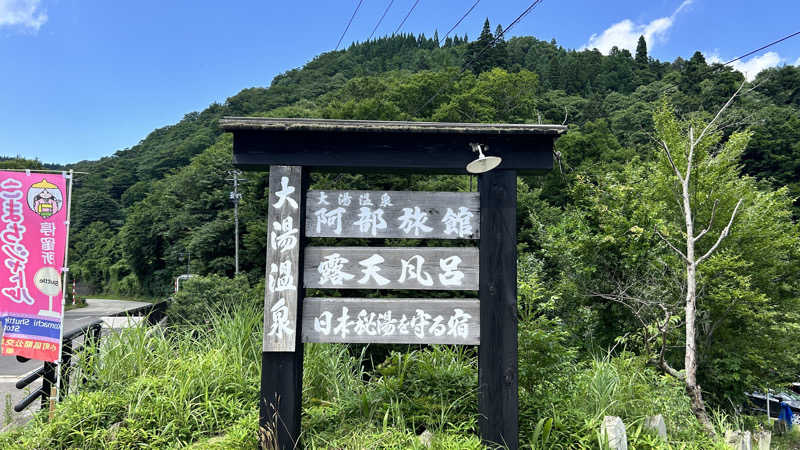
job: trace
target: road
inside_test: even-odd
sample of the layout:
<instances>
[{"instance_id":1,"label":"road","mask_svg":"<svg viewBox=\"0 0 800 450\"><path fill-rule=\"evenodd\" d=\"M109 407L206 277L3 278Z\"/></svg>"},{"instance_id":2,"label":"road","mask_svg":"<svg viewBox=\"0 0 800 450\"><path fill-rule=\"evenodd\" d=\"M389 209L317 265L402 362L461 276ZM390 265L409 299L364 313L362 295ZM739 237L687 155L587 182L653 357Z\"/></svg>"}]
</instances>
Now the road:
<instances>
[{"instance_id":1,"label":"road","mask_svg":"<svg viewBox=\"0 0 800 450\"><path fill-rule=\"evenodd\" d=\"M96 299L87 299L87 307L64 312L64 331L67 332L88 324L102 317L143 306L148 304L143 302ZM15 388L15 383L21 376L41 367L43 362L36 360L31 360L25 363L18 362L15 357L0 356L0 396L4 403L9 401L14 404L24 398L26 393ZM0 426L4 425L7 421L12 420L18 424L27 420L32 412L38 409L38 401L21 414L15 414L11 418L5 417L0 418ZM41 382L35 382L34 386L38 386Z\"/></svg>"}]
</instances>

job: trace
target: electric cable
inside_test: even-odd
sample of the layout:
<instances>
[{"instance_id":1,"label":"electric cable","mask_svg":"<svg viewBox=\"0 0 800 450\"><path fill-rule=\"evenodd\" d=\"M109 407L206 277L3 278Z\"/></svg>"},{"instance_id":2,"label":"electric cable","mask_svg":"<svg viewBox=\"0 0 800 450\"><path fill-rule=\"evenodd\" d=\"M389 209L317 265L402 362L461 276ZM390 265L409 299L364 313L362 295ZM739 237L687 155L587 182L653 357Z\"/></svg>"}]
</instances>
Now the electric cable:
<instances>
[{"instance_id":1,"label":"electric cable","mask_svg":"<svg viewBox=\"0 0 800 450\"><path fill-rule=\"evenodd\" d=\"M392 5L394 1L395 0L390 0L390 1L379 20L373 29L367 41L369 41L372 37L385 17Z\"/></svg>"},{"instance_id":2,"label":"electric cable","mask_svg":"<svg viewBox=\"0 0 800 450\"><path fill-rule=\"evenodd\" d=\"M765 45L761 47L729 61L724 63L723 65L727 65L744 58L767 48L778 43L800 34L800 30L796 32L791 34L783 37L777 40Z\"/></svg>"},{"instance_id":3,"label":"electric cable","mask_svg":"<svg viewBox=\"0 0 800 450\"><path fill-rule=\"evenodd\" d=\"M397 34L398 32L411 14L418 4L420 0L416 0L412 7L403 19L393 34Z\"/></svg>"},{"instance_id":4,"label":"electric cable","mask_svg":"<svg viewBox=\"0 0 800 450\"><path fill-rule=\"evenodd\" d=\"M359 0L359 3L358 3L356 8L349 21L338 42L334 51L338 50L339 46L341 43L345 35L352 23L359 9L363 2L363 0Z\"/></svg>"},{"instance_id":5,"label":"electric cable","mask_svg":"<svg viewBox=\"0 0 800 450\"><path fill-rule=\"evenodd\" d=\"M461 17L441 39L440 39L438 44L441 46L441 43L446 39L449 34L457 28L460 24L472 11L478 4L481 0L477 0Z\"/></svg>"},{"instance_id":6,"label":"electric cable","mask_svg":"<svg viewBox=\"0 0 800 450\"><path fill-rule=\"evenodd\" d=\"M494 39L475 56L469 61L464 62L459 72L453 77L451 77L447 84L449 84L455 77L460 75L484 53L496 43L499 39L503 38L508 31L517 24L533 10L542 0L535 0L508 26L495 36ZM444 85L435 93L421 106L412 114L415 116L424 108L428 105L439 95L443 92L447 85Z\"/></svg>"},{"instance_id":7,"label":"electric cable","mask_svg":"<svg viewBox=\"0 0 800 450\"><path fill-rule=\"evenodd\" d=\"M754 50L748 52L738 57L732 59L724 63L715 64L699 74L699 77L706 77L718 71L722 68L742 59L768 48L776 44L795 36L800 35L800 31L797 31L760 47ZM659 92L663 93L670 89L678 88L678 85L674 83L669 83L670 84Z\"/></svg>"}]
</instances>

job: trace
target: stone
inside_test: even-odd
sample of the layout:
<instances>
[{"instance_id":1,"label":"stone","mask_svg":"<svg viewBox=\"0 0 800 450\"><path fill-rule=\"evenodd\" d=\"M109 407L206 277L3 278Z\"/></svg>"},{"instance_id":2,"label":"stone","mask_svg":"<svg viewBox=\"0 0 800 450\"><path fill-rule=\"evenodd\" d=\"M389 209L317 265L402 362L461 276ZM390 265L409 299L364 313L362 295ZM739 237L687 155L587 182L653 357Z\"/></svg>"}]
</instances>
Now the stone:
<instances>
[{"instance_id":1,"label":"stone","mask_svg":"<svg viewBox=\"0 0 800 450\"><path fill-rule=\"evenodd\" d=\"M728 430L725 435L725 442L735 450L752 450L751 441L751 433L748 431L736 431Z\"/></svg>"},{"instance_id":2,"label":"stone","mask_svg":"<svg viewBox=\"0 0 800 450\"><path fill-rule=\"evenodd\" d=\"M430 448L433 435L432 434L429 430L426 430L418 436L418 438L421 444L426 447Z\"/></svg>"},{"instance_id":3,"label":"stone","mask_svg":"<svg viewBox=\"0 0 800 450\"><path fill-rule=\"evenodd\" d=\"M758 450L769 450L771 443L771 432L767 431L762 431L753 434L753 439L755 442L755 448Z\"/></svg>"},{"instance_id":4,"label":"stone","mask_svg":"<svg viewBox=\"0 0 800 450\"><path fill-rule=\"evenodd\" d=\"M627 438L625 426L621 418L616 416L605 416L602 427L604 436L607 438L608 446L611 450L627 450Z\"/></svg>"},{"instance_id":5,"label":"stone","mask_svg":"<svg viewBox=\"0 0 800 450\"><path fill-rule=\"evenodd\" d=\"M667 438L667 434L665 421L662 415L660 414L654 416L650 416L645 420L644 427L650 429L657 434L660 438L665 439Z\"/></svg>"}]
</instances>

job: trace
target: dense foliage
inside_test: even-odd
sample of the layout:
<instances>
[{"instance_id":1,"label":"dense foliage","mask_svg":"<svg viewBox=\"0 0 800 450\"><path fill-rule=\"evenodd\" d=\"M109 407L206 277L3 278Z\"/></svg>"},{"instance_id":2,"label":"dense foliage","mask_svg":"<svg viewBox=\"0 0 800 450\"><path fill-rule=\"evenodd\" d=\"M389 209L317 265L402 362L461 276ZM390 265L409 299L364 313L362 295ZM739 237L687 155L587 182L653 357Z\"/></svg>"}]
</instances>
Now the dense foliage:
<instances>
[{"instance_id":1,"label":"dense foliage","mask_svg":"<svg viewBox=\"0 0 800 450\"><path fill-rule=\"evenodd\" d=\"M556 170L546 175L518 180L521 326L520 352L550 356L553 344L561 357L521 367L521 389L539 393L525 409L529 423L547 417L554 428L571 420L550 412L557 399L542 396L546 389L572 392L571 377L589 380L598 370L642 372L650 387L675 388L643 366L657 351L650 339L662 323L658 311L636 311L608 297L626 287L642 299L677 305L683 297L681 262L657 236L657 231L681 242L671 169L652 139L665 112L677 114L673 133L685 132L681 124L707 121L744 81L742 74L719 64L708 65L700 52L667 63L650 58L643 39L634 54L614 48L606 56L595 50L574 51L529 36L495 40L488 20L477 40L405 35L382 38L320 55L303 67L276 77L269 88L247 88L223 103L187 115L179 123L156 130L135 146L98 161L85 161L69 166L89 174L78 176L74 201L71 267L79 282L101 292L129 295L166 295L177 275L187 272L219 277L233 277L233 208L229 200L232 139L218 127L218 119L227 115L472 122L567 123L571 130L556 142ZM708 220L716 200L722 217L741 198L744 204L729 236L698 273L699 381L715 406L741 405L743 392L794 381L800 371L800 358L792 346L800 337L800 289L796 275L800 267L796 198L800 190L800 67L784 66L763 71L729 110L707 150L694 186L698 228ZM231 288L238 295L264 281L267 173L246 173L240 208L242 278ZM313 185L326 188L430 189L443 184L426 176L314 174ZM364 398L380 403L371 424L379 430L382 416L417 422L408 404L366 393ZM681 369L682 317L678 307L661 345L672 366ZM191 302L221 303L225 297L191 292L177 302L190 323L203 313ZM322 430L336 430L338 415L308 406L307 415ZM425 370L412 360L390 352L381 369ZM622 361L599 362L590 356L610 348L630 352ZM558 340L537 341L543 323L557 324ZM448 177L450 189L468 190L468 177ZM197 283L219 293L222 278ZM552 369L569 376L541 381ZM710 237L726 224L718 218ZM453 414L461 418L461 403L455 403ZM643 407L632 419L651 412Z\"/></svg>"}]
</instances>

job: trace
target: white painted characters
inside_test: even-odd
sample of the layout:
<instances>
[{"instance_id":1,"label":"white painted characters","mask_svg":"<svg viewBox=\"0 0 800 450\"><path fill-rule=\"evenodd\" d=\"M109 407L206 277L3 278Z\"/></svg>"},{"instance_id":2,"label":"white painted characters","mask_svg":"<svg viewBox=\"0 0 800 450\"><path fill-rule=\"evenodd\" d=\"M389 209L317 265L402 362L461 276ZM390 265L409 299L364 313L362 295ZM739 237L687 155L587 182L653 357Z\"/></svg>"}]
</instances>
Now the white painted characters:
<instances>
[{"instance_id":1,"label":"white painted characters","mask_svg":"<svg viewBox=\"0 0 800 450\"><path fill-rule=\"evenodd\" d=\"M429 220L427 214L421 211L419 207L415 206L414 208L403 208L403 215L397 220L401 222L399 227L404 233L408 234L413 231L414 236L419 236L420 232L425 233L432 232L433 228L424 224Z\"/></svg>"},{"instance_id":2,"label":"white painted characters","mask_svg":"<svg viewBox=\"0 0 800 450\"><path fill-rule=\"evenodd\" d=\"M294 282L294 278L292 272L291 261L287 260L283 260L280 265L273 263L271 265L270 272L268 278L268 286L271 292L280 292L288 290L292 290L296 291L296 287Z\"/></svg>"},{"instance_id":3,"label":"white painted characters","mask_svg":"<svg viewBox=\"0 0 800 450\"><path fill-rule=\"evenodd\" d=\"M308 201L307 214L308 219L307 232L314 237L404 237L462 239L477 239L478 233L479 214L477 210L477 197L471 193L430 192L330 191L308 191L307 196Z\"/></svg>"},{"instance_id":4,"label":"white painted characters","mask_svg":"<svg viewBox=\"0 0 800 450\"><path fill-rule=\"evenodd\" d=\"M397 282L404 283L407 279L412 280L416 279L422 286L432 286L434 283L432 278L428 272L423 271L422 267L425 260L421 255L415 255L407 260L401 258L401 275Z\"/></svg>"},{"instance_id":5,"label":"white painted characters","mask_svg":"<svg viewBox=\"0 0 800 450\"><path fill-rule=\"evenodd\" d=\"M472 315L459 308L453 308L452 314L446 316L441 314L434 316L422 309L416 309L410 317L403 313L399 318L390 310L382 311L371 311L365 308L360 310L355 316L355 321L348 307L342 306L338 317L335 311L323 311L313 319L314 331L324 336L337 336L344 339L352 334L356 336L380 336L387 337L412 335L419 339L446 336L467 341L470 337L470 330Z\"/></svg>"},{"instance_id":6,"label":"white painted characters","mask_svg":"<svg viewBox=\"0 0 800 450\"><path fill-rule=\"evenodd\" d=\"M327 255L318 267L318 271L320 274L320 284L324 284L329 283L333 285L342 285L343 280L352 280L355 276L349 273L343 272L344 264L350 261L343 257L338 253L332 253L334 254Z\"/></svg>"},{"instance_id":7,"label":"white painted characters","mask_svg":"<svg viewBox=\"0 0 800 450\"><path fill-rule=\"evenodd\" d=\"M275 193L278 198L277 202L272 205L279 210L283 207L284 203L288 203L292 209L298 209L298 204L294 199L289 196L295 192L295 187L289 185L289 178L284 175L281 179L281 189Z\"/></svg>"},{"instance_id":8,"label":"white painted characters","mask_svg":"<svg viewBox=\"0 0 800 450\"><path fill-rule=\"evenodd\" d=\"M353 262L336 251L322 256L317 266L320 286L343 286L345 282L355 279L354 272L360 271L362 275L355 283L366 286L381 287L390 284L392 280L387 277L388 272L382 272L386 259L379 254L375 253L366 258ZM435 287L437 279L440 286L450 288L464 286L465 273L459 267L463 261L459 255L452 255L438 259L438 272L431 273L435 267L435 261L427 265L424 256L417 254L406 258L399 258L399 277L395 272L396 282L402 285L409 285L413 287L415 283L424 287Z\"/></svg>"},{"instance_id":9,"label":"white painted characters","mask_svg":"<svg viewBox=\"0 0 800 450\"><path fill-rule=\"evenodd\" d=\"M373 236L377 235L378 230L385 230L387 227L387 223L383 217L384 211L380 208L374 209L364 206L360 208L358 218L352 225L357 226L362 233L369 233Z\"/></svg>"},{"instance_id":10,"label":"white painted characters","mask_svg":"<svg viewBox=\"0 0 800 450\"><path fill-rule=\"evenodd\" d=\"M282 253L295 248L297 244L299 230L293 226L293 218L290 216L284 218L282 222L274 221L270 235L270 243L273 250L278 250Z\"/></svg>"},{"instance_id":11,"label":"white painted characters","mask_svg":"<svg viewBox=\"0 0 800 450\"><path fill-rule=\"evenodd\" d=\"M445 225L444 234L455 234L460 238L465 238L470 236L473 231L471 220L473 213L463 206L459 208L457 213L450 208L447 208L447 211L442 221Z\"/></svg>"},{"instance_id":12,"label":"white painted characters","mask_svg":"<svg viewBox=\"0 0 800 450\"><path fill-rule=\"evenodd\" d=\"M271 307L272 318L270 330L267 336L273 336L279 339L283 339L284 337L293 335L295 331L289 319L289 310L285 299L283 297Z\"/></svg>"},{"instance_id":13,"label":"white painted characters","mask_svg":"<svg viewBox=\"0 0 800 450\"><path fill-rule=\"evenodd\" d=\"M322 232L323 228L331 229L337 235L341 235L342 231L342 217L346 210L342 207L338 207L333 209L321 208L315 211L314 214L316 218L316 230L318 233Z\"/></svg>"},{"instance_id":14,"label":"white painted characters","mask_svg":"<svg viewBox=\"0 0 800 450\"><path fill-rule=\"evenodd\" d=\"M385 261L384 258L377 254L373 254L373 255L359 262L359 264L363 266L362 272L364 276L358 280L359 285L368 283L370 278L373 278L380 287L390 283L390 280L378 274L381 269L380 269L379 265Z\"/></svg>"}]
</instances>

